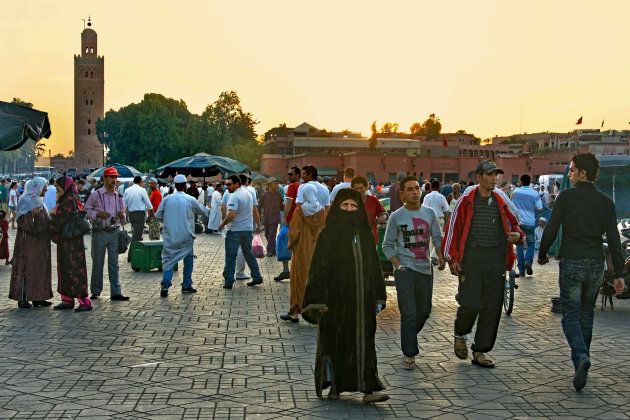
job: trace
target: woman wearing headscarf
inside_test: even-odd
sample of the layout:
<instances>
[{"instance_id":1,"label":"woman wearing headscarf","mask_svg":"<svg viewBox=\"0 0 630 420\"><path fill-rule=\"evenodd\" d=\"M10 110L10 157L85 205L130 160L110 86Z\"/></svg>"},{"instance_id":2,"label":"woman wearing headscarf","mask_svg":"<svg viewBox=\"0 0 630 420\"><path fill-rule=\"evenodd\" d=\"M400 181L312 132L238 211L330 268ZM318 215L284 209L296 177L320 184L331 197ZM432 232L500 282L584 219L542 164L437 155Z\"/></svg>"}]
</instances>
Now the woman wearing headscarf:
<instances>
[{"instance_id":1,"label":"woman wearing headscarf","mask_svg":"<svg viewBox=\"0 0 630 420\"><path fill-rule=\"evenodd\" d=\"M287 314L280 315L280 319L296 323L300 321L298 317L302 310L302 304L308 273L308 269L318 236L324 226L326 218L326 212L317 199L317 190L315 186L306 183L302 188L304 203L296 209L290 223L288 235L288 249L292 252L291 259L290 284L290 308Z\"/></svg>"},{"instance_id":2,"label":"woman wearing headscarf","mask_svg":"<svg viewBox=\"0 0 630 420\"><path fill-rule=\"evenodd\" d=\"M75 305L74 298L78 299L79 305L74 311L88 311L92 309L91 302L88 296L86 258L83 236L72 238L65 238L60 235L64 227L78 210L82 209L82 204L75 184L71 177L63 176L56 179L55 186L57 193L57 204L52 213L52 223L53 239L57 244L57 259L58 289L62 302L53 308L57 310L66 309L73 309Z\"/></svg>"},{"instance_id":3,"label":"woman wearing headscarf","mask_svg":"<svg viewBox=\"0 0 630 420\"><path fill-rule=\"evenodd\" d=\"M375 345L376 315L386 304L386 295L384 281L371 230L360 194L355 189L345 188L338 192L329 212L325 227L319 235L310 266L304 299L302 317L310 322L318 324L317 349L314 373L317 396L321 398L323 389L330 387L328 399L338 399L341 392L363 392L363 403L372 403L388 400L388 395L374 392L384 389L378 377Z\"/></svg>"},{"instance_id":4,"label":"woman wearing headscarf","mask_svg":"<svg viewBox=\"0 0 630 420\"><path fill-rule=\"evenodd\" d=\"M52 302L46 301L53 297L51 285L51 267L50 222L48 212L43 202L43 198L47 181L41 177L36 177L26 183L24 192L17 205L16 217L18 229L15 239L13 261L10 285L9 298L18 301L19 308L30 308L34 306L50 306Z\"/></svg>"}]
</instances>

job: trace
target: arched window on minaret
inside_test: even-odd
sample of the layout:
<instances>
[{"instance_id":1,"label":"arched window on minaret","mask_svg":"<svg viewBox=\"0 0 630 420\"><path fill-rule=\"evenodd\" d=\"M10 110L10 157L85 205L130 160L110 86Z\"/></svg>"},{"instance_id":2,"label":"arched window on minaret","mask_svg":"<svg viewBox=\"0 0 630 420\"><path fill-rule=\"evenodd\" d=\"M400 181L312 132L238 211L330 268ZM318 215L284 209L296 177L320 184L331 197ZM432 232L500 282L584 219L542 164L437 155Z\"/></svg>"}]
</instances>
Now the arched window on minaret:
<instances>
[{"instance_id":1,"label":"arched window on minaret","mask_svg":"<svg viewBox=\"0 0 630 420\"><path fill-rule=\"evenodd\" d=\"M89 127L88 129L88 135L92 134L91 133L91 129Z\"/></svg>"},{"instance_id":2,"label":"arched window on minaret","mask_svg":"<svg viewBox=\"0 0 630 420\"><path fill-rule=\"evenodd\" d=\"M93 105L93 100L90 100L90 105Z\"/></svg>"},{"instance_id":3,"label":"arched window on minaret","mask_svg":"<svg viewBox=\"0 0 630 420\"><path fill-rule=\"evenodd\" d=\"M88 100L86 98L86 105L88 105Z\"/></svg>"},{"instance_id":4,"label":"arched window on minaret","mask_svg":"<svg viewBox=\"0 0 630 420\"><path fill-rule=\"evenodd\" d=\"M85 75L86 79L88 77L88 73L86 70Z\"/></svg>"},{"instance_id":5,"label":"arched window on minaret","mask_svg":"<svg viewBox=\"0 0 630 420\"><path fill-rule=\"evenodd\" d=\"M93 72L94 71L90 72L90 78L93 78Z\"/></svg>"},{"instance_id":6,"label":"arched window on minaret","mask_svg":"<svg viewBox=\"0 0 630 420\"><path fill-rule=\"evenodd\" d=\"M88 120L88 124L91 124L91 120L89 118Z\"/></svg>"}]
</instances>

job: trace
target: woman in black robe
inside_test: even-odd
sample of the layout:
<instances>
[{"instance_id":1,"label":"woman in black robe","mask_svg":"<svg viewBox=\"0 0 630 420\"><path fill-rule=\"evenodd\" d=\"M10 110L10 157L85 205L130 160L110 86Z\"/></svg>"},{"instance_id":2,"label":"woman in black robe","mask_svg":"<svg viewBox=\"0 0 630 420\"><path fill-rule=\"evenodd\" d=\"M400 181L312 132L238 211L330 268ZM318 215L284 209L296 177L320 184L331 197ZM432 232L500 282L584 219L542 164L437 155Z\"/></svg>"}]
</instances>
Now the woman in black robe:
<instances>
[{"instance_id":1,"label":"woman in black robe","mask_svg":"<svg viewBox=\"0 0 630 420\"><path fill-rule=\"evenodd\" d=\"M385 389L378 377L375 346L376 314L386 303L385 285L371 230L360 194L351 188L339 190L328 214L325 227L319 235L310 265L303 306L303 318L309 322L318 324L317 351L315 366L315 384L318 397L322 398L322 390L330 387L328 399L338 399L341 392L361 392L365 394L363 402L368 403L384 401L390 398L385 394L373 392Z\"/></svg>"}]
</instances>

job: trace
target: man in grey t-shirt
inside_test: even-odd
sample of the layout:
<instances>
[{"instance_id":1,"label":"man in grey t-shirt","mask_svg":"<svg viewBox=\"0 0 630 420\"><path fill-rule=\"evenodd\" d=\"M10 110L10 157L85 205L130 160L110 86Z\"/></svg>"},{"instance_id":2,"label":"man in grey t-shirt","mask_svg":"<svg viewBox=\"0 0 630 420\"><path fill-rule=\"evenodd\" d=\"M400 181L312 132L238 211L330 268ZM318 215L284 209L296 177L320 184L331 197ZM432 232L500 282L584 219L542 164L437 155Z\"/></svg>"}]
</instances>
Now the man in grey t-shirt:
<instances>
[{"instance_id":1,"label":"man in grey t-shirt","mask_svg":"<svg viewBox=\"0 0 630 420\"><path fill-rule=\"evenodd\" d=\"M401 194L404 198L404 205L390 216L382 246L383 251L394 267L394 274L401 320L401 346L405 359L401 368L410 370L415 368L415 356L419 353L417 335L422 329L431 311L433 276L429 255L429 239L433 240L438 257L438 269L443 270L446 264L441 247L442 234L438 219L434 210L420 205L421 188L416 178L408 175L400 181Z\"/></svg>"},{"instance_id":2,"label":"man in grey t-shirt","mask_svg":"<svg viewBox=\"0 0 630 420\"><path fill-rule=\"evenodd\" d=\"M233 175L228 178L225 184L230 192L230 196L227 204L227 213L224 219L219 226L219 230L226 226L227 230L225 241L225 282L223 287L227 289L232 289L234 281L234 275L238 248L241 248L247 264L253 278L247 285L252 286L263 283L263 280L257 262L253 254L251 245L253 238L253 202L252 197L248 191L241 187L241 181L238 175ZM257 221L256 233L260 231L259 218Z\"/></svg>"}]
</instances>

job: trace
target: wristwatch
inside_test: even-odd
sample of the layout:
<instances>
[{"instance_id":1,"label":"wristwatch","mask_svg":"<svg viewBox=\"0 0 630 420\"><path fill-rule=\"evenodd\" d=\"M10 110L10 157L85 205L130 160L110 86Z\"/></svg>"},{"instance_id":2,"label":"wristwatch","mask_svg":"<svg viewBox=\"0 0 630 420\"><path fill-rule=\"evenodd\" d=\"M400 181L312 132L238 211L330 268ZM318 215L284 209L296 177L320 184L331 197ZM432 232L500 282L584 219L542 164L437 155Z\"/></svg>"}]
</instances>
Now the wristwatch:
<instances>
[{"instance_id":1,"label":"wristwatch","mask_svg":"<svg viewBox=\"0 0 630 420\"><path fill-rule=\"evenodd\" d=\"M404 265L400 264L400 265L394 268L394 271L401 271L405 270L406 267Z\"/></svg>"}]
</instances>

